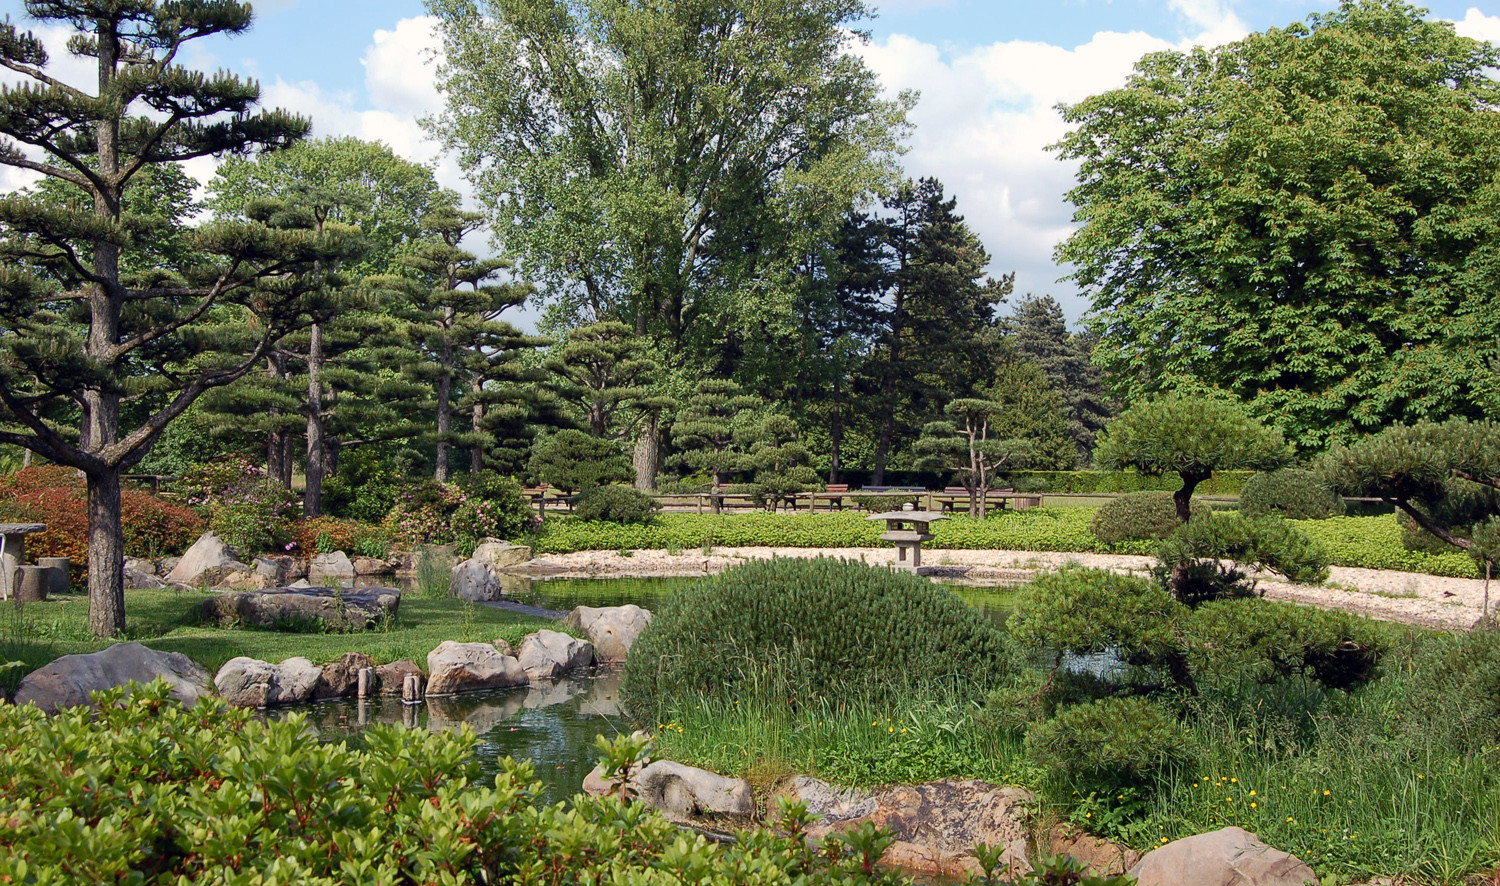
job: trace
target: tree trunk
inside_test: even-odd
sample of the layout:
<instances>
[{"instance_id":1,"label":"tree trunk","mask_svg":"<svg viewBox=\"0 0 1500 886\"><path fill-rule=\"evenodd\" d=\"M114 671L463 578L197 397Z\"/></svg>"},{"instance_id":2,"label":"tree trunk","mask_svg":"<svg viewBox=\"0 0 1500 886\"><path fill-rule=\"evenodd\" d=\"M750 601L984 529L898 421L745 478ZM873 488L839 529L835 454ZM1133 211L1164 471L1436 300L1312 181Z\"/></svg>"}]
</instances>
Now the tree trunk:
<instances>
[{"instance_id":1,"label":"tree trunk","mask_svg":"<svg viewBox=\"0 0 1500 886\"><path fill-rule=\"evenodd\" d=\"M1183 486L1173 494L1174 501L1178 518L1183 523L1187 523L1191 518L1191 506L1192 496L1197 486L1209 477L1205 475L1181 473L1180 476L1183 482Z\"/></svg>"},{"instance_id":2,"label":"tree trunk","mask_svg":"<svg viewBox=\"0 0 1500 886\"><path fill-rule=\"evenodd\" d=\"M446 373L445 366L445 374L439 379L437 393L437 426L438 440L436 450L436 460L435 479L442 483L448 482L450 470L449 466L451 445L448 436L451 431L452 408L450 400L451 394L451 380Z\"/></svg>"},{"instance_id":3,"label":"tree trunk","mask_svg":"<svg viewBox=\"0 0 1500 886\"><path fill-rule=\"evenodd\" d=\"M871 485L879 486L884 484L884 476L893 438L894 417L888 412L882 417L873 466ZM889 392L890 397L894 396L894 392Z\"/></svg>"},{"instance_id":4,"label":"tree trunk","mask_svg":"<svg viewBox=\"0 0 1500 886\"><path fill-rule=\"evenodd\" d=\"M124 543L121 519L121 491L120 468L111 466L92 471L87 476L88 510L88 549L89 627L94 636L103 639L115 637L122 633L126 627L123 589L124 569Z\"/></svg>"},{"instance_id":5,"label":"tree trunk","mask_svg":"<svg viewBox=\"0 0 1500 886\"><path fill-rule=\"evenodd\" d=\"M476 476L482 472L484 459L483 444L479 441L484 413L483 405L475 403L472 408L472 424L475 440L470 452L470 473Z\"/></svg>"},{"instance_id":6,"label":"tree trunk","mask_svg":"<svg viewBox=\"0 0 1500 886\"><path fill-rule=\"evenodd\" d=\"M840 405L836 402L833 407L830 419L830 466L828 484L838 483L842 466L841 461L841 455L843 431L842 410Z\"/></svg>"},{"instance_id":7,"label":"tree trunk","mask_svg":"<svg viewBox=\"0 0 1500 886\"><path fill-rule=\"evenodd\" d=\"M309 377L308 398L306 489L304 500L304 517L316 517L321 515L322 486L326 469L326 449L321 370L323 361L322 330L321 324L312 324L310 335L308 366Z\"/></svg>"},{"instance_id":8,"label":"tree trunk","mask_svg":"<svg viewBox=\"0 0 1500 886\"><path fill-rule=\"evenodd\" d=\"M655 491L657 477L660 467L660 417L653 413L645 416L636 443L633 459L636 488L647 493Z\"/></svg>"}]
</instances>

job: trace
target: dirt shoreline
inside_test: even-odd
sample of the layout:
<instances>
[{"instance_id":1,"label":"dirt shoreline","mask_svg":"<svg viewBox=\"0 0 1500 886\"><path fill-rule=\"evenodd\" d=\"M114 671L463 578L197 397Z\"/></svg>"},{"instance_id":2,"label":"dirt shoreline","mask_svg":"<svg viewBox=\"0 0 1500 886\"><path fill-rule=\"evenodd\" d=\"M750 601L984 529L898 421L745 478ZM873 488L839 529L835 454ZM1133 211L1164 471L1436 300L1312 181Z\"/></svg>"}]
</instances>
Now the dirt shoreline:
<instances>
[{"instance_id":1,"label":"dirt shoreline","mask_svg":"<svg viewBox=\"0 0 1500 886\"><path fill-rule=\"evenodd\" d=\"M1469 630L1482 615L1483 581L1412 573L1334 566L1328 582L1319 586L1294 585L1271 575L1256 576L1266 598L1349 612L1386 621L1450 630ZM652 577L687 577L714 574L744 561L761 559L834 557L881 565L893 563L894 549L749 547L683 551L639 550L627 556L615 551L590 551L539 557L516 573L565 578ZM923 564L947 568L946 572L965 581L988 583L1024 582L1036 573L1072 564L1138 574L1148 573L1155 560L1145 556L1005 551L947 550L924 550ZM1500 601L1500 582L1495 583L1493 605Z\"/></svg>"}]
</instances>

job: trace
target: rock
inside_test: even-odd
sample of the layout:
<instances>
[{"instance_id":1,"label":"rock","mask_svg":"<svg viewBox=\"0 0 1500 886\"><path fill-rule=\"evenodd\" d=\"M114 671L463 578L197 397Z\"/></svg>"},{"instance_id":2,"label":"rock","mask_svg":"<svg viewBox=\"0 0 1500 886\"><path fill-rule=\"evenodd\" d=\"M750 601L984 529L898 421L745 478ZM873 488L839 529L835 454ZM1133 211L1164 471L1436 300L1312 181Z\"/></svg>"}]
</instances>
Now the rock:
<instances>
[{"instance_id":1,"label":"rock","mask_svg":"<svg viewBox=\"0 0 1500 886\"><path fill-rule=\"evenodd\" d=\"M354 574L358 576L395 574L395 564L382 559L366 557L358 557L353 560L352 565Z\"/></svg>"},{"instance_id":2,"label":"rock","mask_svg":"<svg viewBox=\"0 0 1500 886\"><path fill-rule=\"evenodd\" d=\"M524 637L517 658L531 680L554 678L560 674L592 666L594 662L594 649L590 643L556 631L542 630Z\"/></svg>"},{"instance_id":3,"label":"rock","mask_svg":"<svg viewBox=\"0 0 1500 886\"><path fill-rule=\"evenodd\" d=\"M429 676L426 695L437 696L488 689L522 686L530 683L524 670L515 658L503 655L489 644L446 641L429 653L427 660Z\"/></svg>"},{"instance_id":4,"label":"rock","mask_svg":"<svg viewBox=\"0 0 1500 886\"><path fill-rule=\"evenodd\" d=\"M304 589L311 588L314 586L305 578L301 578L287 586L290 589Z\"/></svg>"},{"instance_id":5,"label":"rock","mask_svg":"<svg viewBox=\"0 0 1500 886\"><path fill-rule=\"evenodd\" d=\"M309 573L310 563L309 559L292 557L287 559L287 573L286 578L293 581L307 578Z\"/></svg>"},{"instance_id":6,"label":"rock","mask_svg":"<svg viewBox=\"0 0 1500 886\"><path fill-rule=\"evenodd\" d=\"M138 572L151 576L157 576L157 564L149 559L126 557L124 561L124 568L128 571L132 570Z\"/></svg>"},{"instance_id":7,"label":"rock","mask_svg":"<svg viewBox=\"0 0 1500 886\"><path fill-rule=\"evenodd\" d=\"M500 582L490 568L478 561L471 559L455 565L451 571L450 595L461 599L478 602L498 600L503 595Z\"/></svg>"},{"instance_id":8,"label":"rock","mask_svg":"<svg viewBox=\"0 0 1500 886\"><path fill-rule=\"evenodd\" d=\"M208 671L181 653L156 651L134 642L116 644L100 652L64 656L23 678L13 699L17 705L32 703L48 713L67 708L92 704L89 693L133 683L145 684L159 678L164 679L171 685L171 698L190 706L212 692Z\"/></svg>"},{"instance_id":9,"label":"rock","mask_svg":"<svg viewBox=\"0 0 1500 886\"><path fill-rule=\"evenodd\" d=\"M1070 825L1063 825L1050 836L1050 854L1056 856L1067 855L1084 865L1090 875L1105 877L1112 877L1124 874L1141 859L1141 853L1103 838L1084 833Z\"/></svg>"},{"instance_id":10,"label":"rock","mask_svg":"<svg viewBox=\"0 0 1500 886\"><path fill-rule=\"evenodd\" d=\"M272 579L258 572L246 569L229 571L214 583L215 587L233 590L256 591L269 589L276 586ZM212 572L221 571L216 569L206 571L203 577L207 577Z\"/></svg>"},{"instance_id":11,"label":"rock","mask_svg":"<svg viewBox=\"0 0 1500 886\"><path fill-rule=\"evenodd\" d=\"M290 571L291 558L281 557L256 557L254 563L254 572L270 580L270 587L280 586L288 581Z\"/></svg>"},{"instance_id":12,"label":"rock","mask_svg":"<svg viewBox=\"0 0 1500 886\"><path fill-rule=\"evenodd\" d=\"M167 583L154 574L130 568L128 562L124 572L124 588L129 589L153 589L165 587Z\"/></svg>"},{"instance_id":13,"label":"rock","mask_svg":"<svg viewBox=\"0 0 1500 886\"><path fill-rule=\"evenodd\" d=\"M248 566L239 561L231 548L215 533L211 531L201 536L175 564L166 577L169 584L201 585L221 578L230 571L249 570Z\"/></svg>"},{"instance_id":14,"label":"rock","mask_svg":"<svg viewBox=\"0 0 1500 886\"><path fill-rule=\"evenodd\" d=\"M349 592L323 588L279 588L247 593L228 591L204 601L200 609L204 622L224 626L234 625L256 628L273 628L304 625L321 622L325 629L344 631L368 629L377 626L396 614L401 600L400 590L372 587Z\"/></svg>"},{"instance_id":15,"label":"rock","mask_svg":"<svg viewBox=\"0 0 1500 886\"><path fill-rule=\"evenodd\" d=\"M373 668L373 661L370 656L362 653L346 653L337 661L322 665L321 674L313 690L313 700L337 698L348 698L358 696L358 672L365 667Z\"/></svg>"},{"instance_id":16,"label":"rock","mask_svg":"<svg viewBox=\"0 0 1500 886\"><path fill-rule=\"evenodd\" d=\"M571 611L564 622L566 626L582 631L594 646L596 658L601 663L619 663L624 661L630 647L650 623L652 615L649 611L633 604L623 606L599 608L580 606Z\"/></svg>"},{"instance_id":17,"label":"rock","mask_svg":"<svg viewBox=\"0 0 1500 886\"><path fill-rule=\"evenodd\" d=\"M1018 788L1002 788L980 781L942 781L924 785L899 787L872 797L876 808L867 814L832 821L826 820L809 829L808 839L817 841L868 822L894 833L896 841L882 858L882 863L914 874L963 879L981 872L970 851L979 843L1004 847L1002 862L1010 865L1013 874L1023 874L1032 870L1027 857L1026 805L1031 799L1030 793Z\"/></svg>"},{"instance_id":18,"label":"rock","mask_svg":"<svg viewBox=\"0 0 1500 886\"><path fill-rule=\"evenodd\" d=\"M323 671L305 658L297 657L286 659L278 665L246 657L237 657L226 663L214 678L214 684L225 701L236 706L256 708L305 703L310 700Z\"/></svg>"},{"instance_id":19,"label":"rock","mask_svg":"<svg viewBox=\"0 0 1500 886\"><path fill-rule=\"evenodd\" d=\"M425 680L426 675L417 664L409 659L403 659L378 666L375 671L376 685L376 691L381 695L398 697L402 695L406 676L412 673Z\"/></svg>"},{"instance_id":20,"label":"rock","mask_svg":"<svg viewBox=\"0 0 1500 886\"><path fill-rule=\"evenodd\" d=\"M805 804L809 813L825 822L830 822L871 815L876 810L877 804L872 796L856 789L835 787L815 778L804 776L794 778L789 788L791 796Z\"/></svg>"},{"instance_id":21,"label":"rock","mask_svg":"<svg viewBox=\"0 0 1500 886\"><path fill-rule=\"evenodd\" d=\"M309 568L308 577L315 584L326 579L353 579L356 574L352 563L346 553L339 551L327 554L319 554L312 558Z\"/></svg>"},{"instance_id":22,"label":"rock","mask_svg":"<svg viewBox=\"0 0 1500 886\"><path fill-rule=\"evenodd\" d=\"M710 772L671 761L656 761L640 770L631 780L631 788L641 800L671 818L682 822L707 815L747 818L755 813L753 792L748 782L742 779L727 778Z\"/></svg>"},{"instance_id":23,"label":"rock","mask_svg":"<svg viewBox=\"0 0 1500 886\"><path fill-rule=\"evenodd\" d=\"M493 641L494 646L502 655L513 656L513 658L516 654L510 644L504 638L498 638Z\"/></svg>"},{"instance_id":24,"label":"rock","mask_svg":"<svg viewBox=\"0 0 1500 886\"><path fill-rule=\"evenodd\" d=\"M155 570L155 574L162 577L168 576L176 567L182 558L176 557L164 557L157 561L157 565Z\"/></svg>"},{"instance_id":25,"label":"rock","mask_svg":"<svg viewBox=\"0 0 1500 886\"><path fill-rule=\"evenodd\" d=\"M507 542L491 538L487 538L477 546L470 559L497 570L526 563L532 559L532 549L528 546L513 545Z\"/></svg>"},{"instance_id":26,"label":"rock","mask_svg":"<svg viewBox=\"0 0 1500 886\"><path fill-rule=\"evenodd\" d=\"M1319 880L1312 868L1293 856L1266 844L1255 835L1237 827L1228 828L1175 841L1147 853L1129 872L1141 886L1304 886L1308 883L1316 884Z\"/></svg>"}]
</instances>

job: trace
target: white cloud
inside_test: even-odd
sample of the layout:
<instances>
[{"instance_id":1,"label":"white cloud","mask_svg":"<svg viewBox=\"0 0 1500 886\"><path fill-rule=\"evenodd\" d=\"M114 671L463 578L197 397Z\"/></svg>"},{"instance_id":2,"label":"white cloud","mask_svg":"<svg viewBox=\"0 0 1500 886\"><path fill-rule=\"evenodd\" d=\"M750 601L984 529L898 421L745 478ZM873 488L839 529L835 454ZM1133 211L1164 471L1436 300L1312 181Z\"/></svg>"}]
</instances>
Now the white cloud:
<instances>
[{"instance_id":1,"label":"white cloud","mask_svg":"<svg viewBox=\"0 0 1500 886\"><path fill-rule=\"evenodd\" d=\"M394 30L377 30L362 60L365 70L366 89L375 106L417 118L440 109L441 98L435 86L435 66L441 59L441 41L435 29L436 19L430 15L400 20Z\"/></svg>"},{"instance_id":2,"label":"white cloud","mask_svg":"<svg viewBox=\"0 0 1500 886\"><path fill-rule=\"evenodd\" d=\"M1455 22L1456 29L1459 34L1475 39L1487 41L1500 45L1500 16L1490 16L1483 13L1477 8L1471 7L1467 11L1463 19Z\"/></svg>"}]
</instances>

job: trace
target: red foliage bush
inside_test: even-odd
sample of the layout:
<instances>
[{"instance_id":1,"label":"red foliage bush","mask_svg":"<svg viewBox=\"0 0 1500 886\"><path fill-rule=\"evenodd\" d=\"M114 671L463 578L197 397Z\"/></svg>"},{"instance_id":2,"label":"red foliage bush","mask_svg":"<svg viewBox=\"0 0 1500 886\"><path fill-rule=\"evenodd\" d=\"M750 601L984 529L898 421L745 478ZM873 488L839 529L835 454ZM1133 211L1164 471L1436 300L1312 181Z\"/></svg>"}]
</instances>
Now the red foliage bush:
<instances>
[{"instance_id":1,"label":"red foliage bush","mask_svg":"<svg viewBox=\"0 0 1500 886\"><path fill-rule=\"evenodd\" d=\"M42 466L24 469L0 478L0 520L45 523L47 530L27 539L28 557L69 557L76 578L85 574L87 560L87 531L88 523L86 486L73 470L59 466ZM190 509L155 497L142 490L127 487L122 490L122 520L127 556L155 558L181 552L190 546L203 529L202 520Z\"/></svg>"}]
</instances>

